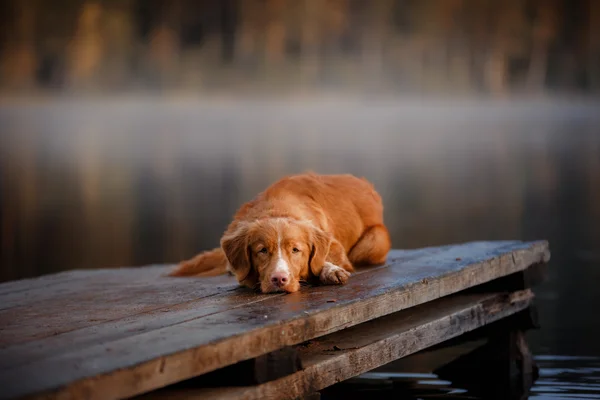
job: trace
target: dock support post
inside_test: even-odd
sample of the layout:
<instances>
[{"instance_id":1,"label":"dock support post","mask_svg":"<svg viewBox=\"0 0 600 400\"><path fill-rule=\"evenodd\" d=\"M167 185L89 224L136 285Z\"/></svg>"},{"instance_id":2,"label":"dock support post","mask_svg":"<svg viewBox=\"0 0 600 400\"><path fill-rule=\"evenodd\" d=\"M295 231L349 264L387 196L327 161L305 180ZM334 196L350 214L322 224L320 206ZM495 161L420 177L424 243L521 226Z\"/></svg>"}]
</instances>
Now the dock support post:
<instances>
[{"instance_id":1,"label":"dock support post","mask_svg":"<svg viewBox=\"0 0 600 400\"><path fill-rule=\"evenodd\" d=\"M538 368L534 361L525 339L525 334L523 330L515 328L490 335L487 343L479 348L445 365L434 371L441 379L452 381L453 386L460 387L468 390L475 395L481 396L492 399L521 399L526 397L533 383L538 377Z\"/></svg>"}]
</instances>

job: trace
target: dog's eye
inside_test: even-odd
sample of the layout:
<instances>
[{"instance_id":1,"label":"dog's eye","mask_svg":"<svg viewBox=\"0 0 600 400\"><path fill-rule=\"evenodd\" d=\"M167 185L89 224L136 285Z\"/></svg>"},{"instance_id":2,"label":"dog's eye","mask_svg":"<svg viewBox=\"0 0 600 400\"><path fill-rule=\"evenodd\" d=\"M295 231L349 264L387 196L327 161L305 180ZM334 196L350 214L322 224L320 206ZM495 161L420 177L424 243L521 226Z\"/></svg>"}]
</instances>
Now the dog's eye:
<instances>
[{"instance_id":1,"label":"dog's eye","mask_svg":"<svg viewBox=\"0 0 600 400\"><path fill-rule=\"evenodd\" d=\"M259 253L261 253L266 254L268 250L267 250L266 246L264 249L263 247L260 251L259 249Z\"/></svg>"},{"instance_id":2,"label":"dog's eye","mask_svg":"<svg viewBox=\"0 0 600 400\"><path fill-rule=\"evenodd\" d=\"M299 249L295 247L292 249L293 254L294 253L295 253L299 252Z\"/></svg>"}]
</instances>

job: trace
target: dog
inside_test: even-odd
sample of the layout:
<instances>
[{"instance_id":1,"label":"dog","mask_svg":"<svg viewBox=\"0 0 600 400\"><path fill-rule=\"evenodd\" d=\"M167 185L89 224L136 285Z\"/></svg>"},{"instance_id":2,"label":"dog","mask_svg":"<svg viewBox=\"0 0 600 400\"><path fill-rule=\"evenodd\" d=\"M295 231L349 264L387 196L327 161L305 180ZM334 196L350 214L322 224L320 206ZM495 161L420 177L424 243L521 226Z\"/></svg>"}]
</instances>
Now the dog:
<instances>
[{"instance_id":1,"label":"dog","mask_svg":"<svg viewBox=\"0 0 600 400\"><path fill-rule=\"evenodd\" d=\"M191 259L180 263L170 276L211 276L229 273L235 276L240 285L259 290L264 293L281 292L293 293L300 289L301 284L316 279L326 285L345 284L356 266L380 265L385 263L391 244L389 233L384 223L382 199L370 182L352 175L321 175L311 172L283 177L239 209L220 240L221 247L201 253Z\"/></svg>"}]
</instances>

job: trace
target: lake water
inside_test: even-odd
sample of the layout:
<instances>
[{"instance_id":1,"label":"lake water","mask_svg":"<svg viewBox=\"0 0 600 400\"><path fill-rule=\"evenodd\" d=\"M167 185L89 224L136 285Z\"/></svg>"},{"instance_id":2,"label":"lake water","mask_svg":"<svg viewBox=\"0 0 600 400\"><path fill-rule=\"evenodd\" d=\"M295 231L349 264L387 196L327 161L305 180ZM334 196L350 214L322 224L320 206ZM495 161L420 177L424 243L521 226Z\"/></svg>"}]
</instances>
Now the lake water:
<instances>
[{"instance_id":1,"label":"lake water","mask_svg":"<svg viewBox=\"0 0 600 400\"><path fill-rule=\"evenodd\" d=\"M385 100L317 99L297 100L252 100L144 99L3 101L0 105L0 163L1 257L0 281L77 268L91 268L175 262L218 243L219 236L238 206L281 176L310 169L323 173L351 173L368 177L382 194L394 248L413 248L477 240L549 239L552 252L549 280L536 289L542 329L529 335L529 342L541 368L541 375L532 390L531 398L600 398L600 319L596 311L600 301L600 201L600 103L575 100L547 101ZM472 398L460 388L431 376L414 379L414 398ZM387 398L393 395L383 389L365 396Z\"/></svg>"}]
</instances>

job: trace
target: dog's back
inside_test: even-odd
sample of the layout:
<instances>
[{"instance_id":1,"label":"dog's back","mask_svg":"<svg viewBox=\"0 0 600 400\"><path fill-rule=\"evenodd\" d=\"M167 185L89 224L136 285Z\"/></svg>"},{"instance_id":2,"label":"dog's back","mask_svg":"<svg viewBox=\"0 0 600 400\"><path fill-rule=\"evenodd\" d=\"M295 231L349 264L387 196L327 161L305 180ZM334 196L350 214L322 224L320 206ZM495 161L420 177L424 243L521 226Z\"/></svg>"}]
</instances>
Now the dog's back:
<instances>
[{"instance_id":1,"label":"dog's back","mask_svg":"<svg viewBox=\"0 0 600 400\"><path fill-rule=\"evenodd\" d=\"M294 197L294 201L288 201L290 208L300 209L308 205L312 209L308 212L322 214L327 221L320 224L322 229L331 230L334 235L344 246L348 251L368 226L383 225L383 205L382 200L372 184L365 179L348 174L332 175L319 175L312 173L303 174L288 176L275 183L264 192L264 196L267 201L275 201L285 196ZM290 209L290 213L298 212Z\"/></svg>"}]
</instances>

